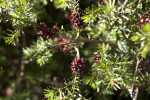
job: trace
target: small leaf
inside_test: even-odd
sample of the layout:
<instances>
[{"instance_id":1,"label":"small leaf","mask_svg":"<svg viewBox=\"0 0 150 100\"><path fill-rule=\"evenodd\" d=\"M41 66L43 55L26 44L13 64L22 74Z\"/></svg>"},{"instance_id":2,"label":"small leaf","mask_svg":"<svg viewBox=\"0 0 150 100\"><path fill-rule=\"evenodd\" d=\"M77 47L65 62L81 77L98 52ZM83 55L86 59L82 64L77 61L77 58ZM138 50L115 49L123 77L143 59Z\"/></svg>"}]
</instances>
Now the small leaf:
<instances>
[{"instance_id":1,"label":"small leaf","mask_svg":"<svg viewBox=\"0 0 150 100\"><path fill-rule=\"evenodd\" d=\"M131 39L133 41L137 41L142 37L138 36L132 36Z\"/></svg>"},{"instance_id":2,"label":"small leaf","mask_svg":"<svg viewBox=\"0 0 150 100\"><path fill-rule=\"evenodd\" d=\"M148 51L148 45L146 45L141 52L141 57L142 55L145 59Z\"/></svg>"},{"instance_id":3,"label":"small leaf","mask_svg":"<svg viewBox=\"0 0 150 100\"><path fill-rule=\"evenodd\" d=\"M143 25L142 26L146 32L149 32L150 30L150 24L148 23L146 23Z\"/></svg>"},{"instance_id":4,"label":"small leaf","mask_svg":"<svg viewBox=\"0 0 150 100\"><path fill-rule=\"evenodd\" d=\"M128 51L126 43L123 41L118 41L117 43L120 50L121 50L125 53L129 52Z\"/></svg>"}]
</instances>

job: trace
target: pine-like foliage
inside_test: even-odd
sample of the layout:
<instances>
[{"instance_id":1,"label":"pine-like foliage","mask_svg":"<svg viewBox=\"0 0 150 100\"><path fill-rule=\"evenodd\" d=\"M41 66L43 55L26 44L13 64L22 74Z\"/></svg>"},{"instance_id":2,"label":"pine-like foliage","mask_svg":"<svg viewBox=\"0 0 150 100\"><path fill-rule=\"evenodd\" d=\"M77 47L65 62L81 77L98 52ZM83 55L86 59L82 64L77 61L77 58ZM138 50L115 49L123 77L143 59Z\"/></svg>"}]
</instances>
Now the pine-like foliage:
<instances>
[{"instance_id":1,"label":"pine-like foliage","mask_svg":"<svg viewBox=\"0 0 150 100\"><path fill-rule=\"evenodd\" d=\"M140 99L146 95L148 96L150 92L150 65L149 59L150 57L150 13L149 2L144 0L0 0L0 30L2 34L0 34L0 41L5 40L6 44L15 44L14 48L10 45L11 49L6 50L3 42L1 43L4 47L0 46L0 56L0 65L2 63L2 67L0 66L0 81L5 81L0 84L0 89L2 89L0 100L16 100L22 98L26 100L30 100L29 98L36 100L40 96L42 91L43 98L50 100L99 100L112 99L111 96L118 96L119 100L124 99L132 98L133 100ZM15 52L14 56L7 54L9 52ZM142 94L139 90L146 91L147 94ZM50 88L44 89L44 94L42 89L48 87ZM13 58L16 56L17 60ZM14 64L10 65L12 61ZM33 94L39 95L38 97Z\"/></svg>"}]
</instances>

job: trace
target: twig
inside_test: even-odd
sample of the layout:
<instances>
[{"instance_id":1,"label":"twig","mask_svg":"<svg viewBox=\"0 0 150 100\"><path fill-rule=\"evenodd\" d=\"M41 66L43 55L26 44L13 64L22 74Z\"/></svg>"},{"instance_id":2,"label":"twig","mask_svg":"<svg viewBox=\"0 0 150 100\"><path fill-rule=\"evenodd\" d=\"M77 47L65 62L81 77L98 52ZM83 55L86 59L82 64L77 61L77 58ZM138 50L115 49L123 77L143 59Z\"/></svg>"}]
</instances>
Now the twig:
<instances>
[{"instance_id":1,"label":"twig","mask_svg":"<svg viewBox=\"0 0 150 100\"><path fill-rule=\"evenodd\" d=\"M5 0L3 0L3 5L5 9L6 13L7 15L8 13L7 8Z\"/></svg>"},{"instance_id":2,"label":"twig","mask_svg":"<svg viewBox=\"0 0 150 100\"><path fill-rule=\"evenodd\" d=\"M79 59L80 57L79 50L78 45L79 47L79 41L78 43L80 34L80 28L77 33L76 40L76 42L77 40L75 49L77 53L76 57L77 56Z\"/></svg>"},{"instance_id":3,"label":"twig","mask_svg":"<svg viewBox=\"0 0 150 100\"><path fill-rule=\"evenodd\" d=\"M2 16L4 16L14 19L19 20L25 23L33 25L37 27L39 26L36 24L36 23L28 21L23 19L17 18L7 14L2 14Z\"/></svg>"},{"instance_id":4,"label":"twig","mask_svg":"<svg viewBox=\"0 0 150 100\"><path fill-rule=\"evenodd\" d=\"M123 28L117 25L118 29L120 30L122 34L125 38L127 41L128 39L124 33Z\"/></svg>"},{"instance_id":5,"label":"twig","mask_svg":"<svg viewBox=\"0 0 150 100\"><path fill-rule=\"evenodd\" d=\"M75 73L75 77L74 82L73 94L75 93L75 88L77 76L77 73Z\"/></svg>"},{"instance_id":6,"label":"twig","mask_svg":"<svg viewBox=\"0 0 150 100\"><path fill-rule=\"evenodd\" d=\"M143 58L140 59L140 61L138 57L136 64L136 68L134 74L133 83L133 87L136 82L136 76L139 65Z\"/></svg>"},{"instance_id":7,"label":"twig","mask_svg":"<svg viewBox=\"0 0 150 100\"><path fill-rule=\"evenodd\" d=\"M79 50L76 46L75 49L77 53L77 57L80 58Z\"/></svg>"},{"instance_id":8,"label":"twig","mask_svg":"<svg viewBox=\"0 0 150 100\"><path fill-rule=\"evenodd\" d=\"M140 62L143 60L143 56L139 61L139 58L137 58L136 67L134 74L133 81L131 88L131 90L130 94L133 100L136 100L138 93L138 88L137 86L135 90L134 91L134 87L136 83L136 76Z\"/></svg>"},{"instance_id":9,"label":"twig","mask_svg":"<svg viewBox=\"0 0 150 100\"><path fill-rule=\"evenodd\" d=\"M115 51L120 52L120 50L117 45L111 43L104 40L96 40L92 39L82 38L83 39L79 40L79 42L90 43L94 43L92 42L97 43L101 43L108 44L113 48L115 49L113 50L117 50Z\"/></svg>"},{"instance_id":10,"label":"twig","mask_svg":"<svg viewBox=\"0 0 150 100\"><path fill-rule=\"evenodd\" d=\"M57 94L59 91L60 89L62 91L64 89L69 87L69 86L74 84L74 82L71 83L61 88L59 88L59 90L55 92ZM45 83L46 83L46 82L45 81Z\"/></svg>"},{"instance_id":11,"label":"twig","mask_svg":"<svg viewBox=\"0 0 150 100\"><path fill-rule=\"evenodd\" d=\"M128 0L125 0L124 4L123 5L122 10L124 10L128 2Z\"/></svg>"},{"instance_id":12,"label":"twig","mask_svg":"<svg viewBox=\"0 0 150 100\"><path fill-rule=\"evenodd\" d=\"M80 58L79 47L78 49L79 43L78 41L76 44L76 45L75 49L77 53L76 57L77 56L79 58ZM77 77L77 73L75 73L74 86L73 93L74 95L76 82ZM80 29L79 29L76 36L77 42L79 39L80 33Z\"/></svg>"},{"instance_id":13,"label":"twig","mask_svg":"<svg viewBox=\"0 0 150 100\"><path fill-rule=\"evenodd\" d=\"M137 2L138 1L135 1L131 2L131 3L126 6L129 7Z\"/></svg>"},{"instance_id":14,"label":"twig","mask_svg":"<svg viewBox=\"0 0 150 100\"><path fill-rule=\"evenodd\" d=\"M119 19L115 20L110 29L109 30L106 40L107 42L110 35L110 33L114 26L118 20Z\"/></svg>"},{"instance_id":15,"label":"twig","mask_svg":"<svg viewBox=\"0 0 150 100\"><path fill-rule=\"evenodd\" d=\"M66 36L65 34L61 34L60 32L54 32L57 34L63 36L63 37L68 39L72 41L75 41L70 37Z\"/></svg>"},{"instance_id":16,"label":"twig","mask_svg":"<svg viewBox=\"0 0 150 100\"><path fill-rule=\"evenodd\" d=\"M26 7L24 7L24 12L26 17Z\"/></svg>"},{"instance_id":17,"label":"twig","mask_svg":"<svg viewBox=\"0 0 150 100\"><path fill-rule=\"evenodd\" d=\"M78 40L73 40L70 42L65 43L63 44L59 44L51 45L47 44L49 48L57 47L70 44L75 43L75 44L78 43L78 44L82 42L87 43L102 43L109 44L113 49L114 47L114 50L118 51L116 52L121 52L117 45L113 44L109 42L107 42L103 40L102 41L98 40L90 39L86 38L82 38Z\"/></svg>"},{"instance_id":18,"label":"twig","mask_svg":"<svg viewBox=\"0 0 150 100\"><path fill-rule=\"evenodd\" d=\"M136 9L133 10L129 8L126 9L134 13L140 17L141 16L136 10Z\"/></svg>"}]
</instances>

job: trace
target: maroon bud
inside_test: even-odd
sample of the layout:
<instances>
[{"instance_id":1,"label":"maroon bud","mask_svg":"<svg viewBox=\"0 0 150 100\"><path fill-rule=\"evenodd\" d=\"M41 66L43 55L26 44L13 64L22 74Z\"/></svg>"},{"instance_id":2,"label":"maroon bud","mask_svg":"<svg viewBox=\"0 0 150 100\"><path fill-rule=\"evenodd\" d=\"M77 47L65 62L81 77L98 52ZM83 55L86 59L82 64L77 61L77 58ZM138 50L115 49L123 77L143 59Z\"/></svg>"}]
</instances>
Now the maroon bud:
<instances>
[{"instance_id":1,"label":"maroon bud","mask_svg":"<svg viewBox=\"0 0 150 100\"><path fill-rule=\"evenodd\" d=\"M142 24L146 23L150 23L150 14L148 13L145 13L141 14L140 20L139 18L136 24L137 27L141 29L143 29Z\"/></svg>"},{"instance_id":2,"label":"maroon bud","mask_svg":"<svg viewBox=\"0 0 150 100\"><path fill-rule=\"evenodd\" d=\"M95 60L95 62L97 65L100 58L100 56L97 56L97 55L93 57L93 60Z\"/></svg>"},{"instance_id":3,"label":"maroon bud","mask_svg":"<svg viewBox=\"0 0 150 100\"><path fill-rule=\"evenodd\" d=\"M42 22L41 21L39 28L39 32L41 35L45 35L43 36L48 39L53 37L54 33L52 29L48 28L46 24Z\"/></svg>"},{"instance_id":4,"label":"maroon bud","mask_svg":"<svg viewBox=\"0 0 150 100\"><path fill-rule=\"evenodd\" d=\"M83 58L75 58L73 62L72 63L71 69L73 72L77 72L82 73L84 71L85 67L85 61L87 61Z\"/></svg>"},{"instance_id":5,"label":"maroon bud","mask_svg":"<svg viewBox=\"0 0 150 100\"><path fill-rule=\"evenodd\" d=\"M82 19L80 18L82 17L84 13L83 10L79 9L75 12L77 13L73 13L72 11L71 15L70 20L72 24L76 27L80 29L84 28L84 23Z\"/></svg>"}]
</instances>

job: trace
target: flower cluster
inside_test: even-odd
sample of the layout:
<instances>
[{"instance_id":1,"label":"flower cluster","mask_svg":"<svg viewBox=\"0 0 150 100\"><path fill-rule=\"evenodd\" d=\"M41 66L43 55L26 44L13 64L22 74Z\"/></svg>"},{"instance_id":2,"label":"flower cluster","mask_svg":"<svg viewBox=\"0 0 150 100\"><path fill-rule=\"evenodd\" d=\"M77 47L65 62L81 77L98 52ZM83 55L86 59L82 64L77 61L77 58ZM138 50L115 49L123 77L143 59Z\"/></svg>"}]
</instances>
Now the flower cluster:
<instances>
[{"instance_id":1,"label":"flower cluster","mask_svg":"<svg viewBox=\"0 0 150 100\"><path fill-rule=\"evenodd\" d=\"M84 71L85 67L85 60L86 62L85 58L75 58L73 62L72 63L71 69L73 72L77 72L82 73Z\"/></svg>"},{"instance_id":2,"label":"flower cluster","mask_svg":"<svg viewBox=\"0 0 150 100\"><path fill-rule=\"evenodd\" d=\"M81 20L82 15L83 17L84 11L80 9L79 8L76 12L72 12L71 15L70 20L72 24L76 27L80 29L84 28L84 24L83 20Z\"/></svg>"},{"instance_id":3,"label":"flower cluster","mask_svg":"<svg viewBox=\"0 0 150 100\"><path fill-rule=\"evenodd\" d=\"M54 42L56 42L61 45L59 46L60 50L60 51L67 52L65 51L70 51L72 48L73 47L68 44L64 45L63 44L71 42L71 40L65 38L60 35L58 36L60 37L56 37L54 40Z\"/></svg>"},{"instance_id":4,"label":"flower cluster","mask_svg":"<svg viewBox=\"0 0 150 100\"><path fill-rule=\"evenodd\" d=\"M97 65L100 58L100 56L97 56L97 55L93 57L93 60L95 60L95 62Z\"/></svg>"},{"instance_id":5,"label":"flower cluster","mask_svg":"<svg viewBox=\"0 0 150 100\"><path fill-rule=\"evenodd\" d=\"M139 18L136 24L138 27L138 28L143 29L142 25L141 27L142 24L150 22L150 14L146 13L143 13L140 18L140 20Z\"/></svg>"},{"instance_id":6,"label":"flower cluster","mask_svg":"<svg viewBox=\"0 0 150 100\"><path fill-rule=\"evenodd\" d=\"M41 22L39 28L39 32L41 35L45 35L43 36L48 39L53 37L54 33L53 29L47 27L47 25L45 23Z\"/></svg>"}]
</instances>

